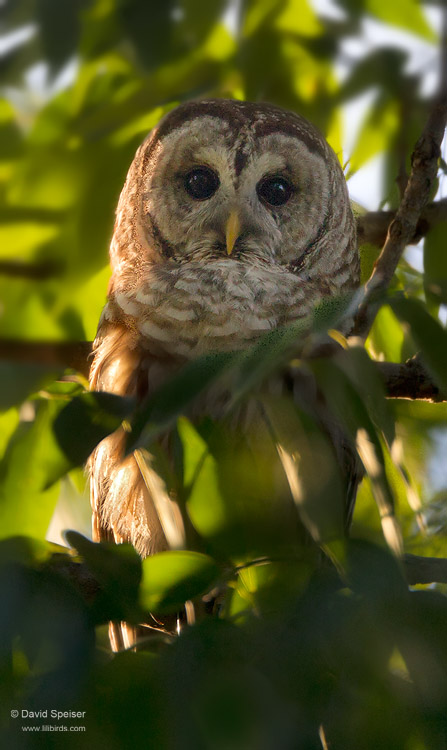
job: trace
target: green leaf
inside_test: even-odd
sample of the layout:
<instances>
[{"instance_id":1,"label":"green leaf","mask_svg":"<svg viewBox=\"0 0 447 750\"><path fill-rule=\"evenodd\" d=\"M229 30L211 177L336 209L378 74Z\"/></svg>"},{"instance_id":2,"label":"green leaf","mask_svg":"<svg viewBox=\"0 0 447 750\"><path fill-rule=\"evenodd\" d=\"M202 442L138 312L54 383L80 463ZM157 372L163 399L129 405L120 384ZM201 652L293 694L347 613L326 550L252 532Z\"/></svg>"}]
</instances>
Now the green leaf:
<instances>
[{"instance_id":1,"label":"green leaf","mask_svg":"<svg viewBox=\"0 0 447 750\"><path fill-rule=\"evenodd\" d=\"M256 34L263 25L267 24L277 17L284 6L283 0L249 0L243 4L244 17L243 18L243 33L246 38Z\"/></svg>"},{"instance_id":2,"label":"green leaf","mask_svg":"<svg viewBox=\"0 0 447 750\"><path fill-rule=\"evenodd\" d=\"M60 211L72 207L80 198L85 188L86 173L84 160L79 153L53 142L50 146L35 148L29 152L26 159L22 159L7 187L7 201L13 206L52 210ZM51 231L51 226L45 230Z\"/></svg>"},{"instance_id":3,"label":"green leaf","mask_svg":"<svg viewBox=\"0 0 447 750\"><path fill-rule=\"evenodd\" d=\"M380 249L377 245L371 244L364 244L359 247L361 270L361 276L360 280L361 284L365 284L371 276L375 263L380 253Z\"/></svg>"},{"instance_id":4,"label":"green leaf","mask_svg":"<svg viewBox=\"0 0 447 750\"><path fill-rule=\"evenodd\" d=\"M46 386L42 387L40 395L44 398L63 400L67 401L72 399L73 397L84 394L86 390L85 386L78 381L71 380L60 381L55 381Z\"/></svg>"},{"instance_id":5,"label":"green leaf","mask_svg":"<svg viewBox=\"0 0 447 750\"><path fill-rule=\"evenodd\" d=\"M330 327L335 327L343 318L351 302L351 296L344 296L323 300L318 304L312 314L290 325L277 328L260 336L255 344L240 352L217 352L200 357L188 363L137 410L132 421L132 428L127 450L130 452L140 447L146 447L180 415L201 392L215 381L233 370L231 379L232 404L234 403L283 363L300 352L304 335L310 332L323 333Z\"/></svg>"},{"instance_id":6,"label":"green leaf","mask_svg":"<svg viewBox=\"0 0 447 750\"><path fill-rule=\"evenodd\" d=\"M362 397L375 424L384 434L389 445L393 443L395 435L394 419L390 407L386 398L384 385L375 365L363 347L355 346L341 352L337 358L337 363L347 375L357 391Z\"/></svg>"},{"instance_id":7,"label":"green leaf","mask_svg":"<svg viewBox=\"0 0 447 750\"><path fill-rule=\"evenodd\" d=\"M207 592L217 580L219 575L219 568L213 559L201 553L188 551L166 551L145 559L142 564L143 576L140 588L140 603L146 610L158 613L171 612L183 607L185 602Z\"/></svg>"},{"instance_id":8,"label":"green leaf","mask_svg":"<svg viewBox=\"0 0 447 750\"><path fill-rule=\"evenodd\" d=\"M73 398L66 405L66 397L74 388L79 389L78 384L69 384L68 393L65 388L61 394L57 389L55 397L36 402L37 418L31 426L22 425L17 432L17 451L22 440L35 440L37 453L40 457L39 467L35 474L35 486L38 491L46 490L74 467L83 465L92 451L101 440L120 426L124 418L132 411L134 400L100 392L87 392ZM15 437L4 459L6 463L15 442ZM43 429L42 445L36 444Z\"/></svg>"},{"instance_id":9,"label":"green leaf","mask_svg":"<svg viewBox=\"0 0 447 750\"><path fill-rule=\"evenodd\" d=\"M397 363L402 361L402 351L404 343L404 333L401 325L389 305L382 305L377 314L367 341L367 347L372 350L373 358L382 359Z\"/></svg>"},{"instance_id":10,"label":"green leaf","mask_svg":"<svg viewBox=\"0 0 447 750\"><path fill-rule=\"evenodd\" d=\"M447 303L447 257L446 248L447 222L440 222L429 231L424 243L424 287L427 298L430 302L436 306Z\"/></svg>"},{"instance_id":11,"label":"green leaf","mask_svg":"<svg viewBox=\"0 0 447 750\"><path fill-rule=\"evenodd\" d=\"M59 494L59 485L53 483L55 475L59 475L65 468L64 460L53 437L52 428L53 421L61 406L56 402L38 402L36 418L32 422L19 424L9 443L0 466L1 489L0 494L0 537L22 534L44 540Z\"/></svg>"},{"instance_id":12,"label":"green leaf","mask_svg":"<svg viewBox=\"0 0 447 750\"><path fill-rule=\"evenodd\" d=\"M105 610L104 619L123 619L127 618L137 623L141 613L138 607L138 591L142 575L140 558L134 548L130 544L94 543L76 531L66 531L65 537L69 545L77 550L100 585L103 599L97 603L97 609L101 611Z\"/></svg>"},{"instance_id":13,"label":"green leaf","mask_svg":"<svg viewBox=\"0 0 447 750\"><path fill-rule=\"evenodd\" d=\"M88 281L77 289L72 301L76 310L80 313L86 340L93 340L95 336L100 316L106 301L107 286L110 278L110 268L108 264L98 272L93 274Z\"/></svg>"},{"instance_id":14,"label":"green leaf","mask_svg":"<svg viewBox=\"0 0 447 750\"><path fill-rule=\"evenodd\" d=\"M402 84L404 76L403 72L406 61L406 54L400 49L386 47L375 50L361 58L352 68L346 79L340 87L339 97L342 102L363 94L368 90L377 86L388 91L393 95L397 95Z\"/></svg>"},{"instance_id":15,"label":"green leaf","mask_svg":"<svg viewBox=\"0 0 447 750\"><path fill-rule=\"evenodd\" d=\"M43 491L48 489L56 482L64 476L72 467L71 463L64 452L62 451L54 433L54 425L64 407L64 401L60 399L49 400L45 399L33 402L31 408L35 408L37 416L34 424L39 422L41 413L45 412L48 423L46 423L45 434L41 437L44 442L38 475L41 477L40 484L36 485L38 489ZM21 428L25 425L21 425L16 433L20 434ZM38 439L36 432L36 442ZM36 428L32 427L31 431Z\"/></svg>"},{"instance_id":16,"label":"green leaf","mask_svg":"<svg viewBox=\"0 0 447 750\"><path fill-rule=\"evenodd\" d=\"M433 590L411 591L408 604L408 616L409 633L401 630L398 634L399 644L409 670L411 678L417 689L425 706L435 706L439 707L438 729L440 738L443 732L441 716L445 716L447 687L447 651L445 639L445 625L447 617L447 601L445 595ZM433 711L433 719L437 713ZM425 658L420 658L421 652Z\"/></svg>"},{"instance_id":17,"label":"green leaf","mask_svg":"<svg viewBox=\"0 0 447 750\"><path fill-rule=\"evenodd\" d=\"M127 450L131 452L140 447L146 447L180 415L194 399L198 395L213 382L223 375L228 368L236 361L236 355L231 352L218 352L213 354L203 356L188 363L137 410L132 421L132 429Z\"/></svg>"},{"instance_id":18,"label":"green leaf","mask_svg":"<svg viewBox=\"0 0 447 750\"><path fill-rule=\"evenodd\" d=\"M363 398L354 384L336 361L327 359L319 359L311 362L310 366L316 377L317 382L322 389L325 397L334 413L347 430L350 437L355 441L358 429L364 428L380 454L380 447L377 433Z\"/></svg>"},{"instance_id":19,"label":"green leaf","mask_svg":"<svg viewBox=\"0 0 447 750\"><path fill-rule=\"evenodd\" d=\"M215 423L205 419L196 429L184 418L178 420L178 432L183 448L183 465L184 485L182 497L192 524L212 554L226 560L230 557L238 561L251 559L255 556L284 553L285 548L293 548L302 540L303 532L278 455L277 449L265 418L260 410L254 415L250 427L243 434L223 422Z\"/></svg>"},{"instance_id":20,"label":"green leaf","mask_svg":"<svg viewBox=\"0 0 447 750\"><path fill-rule=\"evenodd\" d=\"M416 420L416 431L419 431L420 427L419 422L429 428L434 427L441 427L444 422L447 422L447 402L433 403L426 401L413 401L404 399L394 401L394 410L399 421L403 421L410 419L411 421Z\"/></svg>"},{"instance_id":21,"label":"green leaf","mask_svg":"<svg viewBox=\"0 0 447 750\"><path fill-rule=\"evenodd\" d=\"M115 431L130 414L135 406L135 399L128 397L122 397L114 394L102 392L88 392L72 399L60 412L54 422L54 434L70 468L81 465L86 461L93 450L100 441L109 434Z\"/></svg>"},{"instance_id":22,"label":"green leaf","mask_svg":"<svg viewBox=\"0 0 447 750\"><path fill-rule=\"evenodd\" d=\"M407 298L403 297L394 297L389 300L389 304L400 320L408 324L413 338L422 355L424 361L441 390L447 394L447 331L432 317L418 300Z\"/></svg>"},{"instance_id":23,"label":"green leaf","mask_svg":"<svg viewBox=\"0 0 447 750\"><path fill-rule=\"evenodd\" d=\"M58 554L64 554L62 548L49 542L27 536L12 536L0 541L0 565L13 562L30 566L48 561L55 552Z\"/></svg>"},{"instance_id":24,"label":"green leaf","mask_svg":"<svg viewBox=\"0 0 447 750\"><path fill-rule=\"evenodd\" d=\"M184 417L180 417L176 425L183 448L183 476L186 493L188 513L197 531L207 539L218 534L226 525L228 512L220 486L217 460L212 454L206 441L192 424Z\"/></svg>"},{"instance_id":25,"label":"green leaf","mask_svg":"<svg viewBox=\"0 0 447 750\"><path fill-rule=\"evenodd\" d=\"M76 50L80 31L80 6L85 5L87 0L66 0L63 4L55 3L51 0L36 0L36 15L39 27L44 56L49 63L53 74L57 73L66 61L73 56Z\"/></svg>"},{"instance_id":26,"label":"green leaf","mask_svg":"<svg viewBox=\"0 0 447 750\"><path fill-rule=\"evenodd\" d=\"M316 37L321 35L323 28L310 3L305 0L287 0L282 11L277 16L274 23L275 27L284 32L291 34L296 34L308 37Z\"/></svg>"},{"instance_id":27,"label":"green leaf","mask_svg":"<svg viewBox=\"0 0 447 750\"><path fill-rule=\"evenodd\" d=\"M64 339L61 324L55 319L54 302L55 282L40 282L16 278L8 278L0 276L0 297L4 306L3 314L0 318L0 336L6 338L33 341L51 340L55 341Z\"/></svg>"},{"instance_id":28,"label":"green leaf","mask_svg":"<svg viewBox=\"0 0 447 750\"><path fill-rule=\"evenodd\" d=\"M293 499L301 520L312 538L322 545L343 537L346 526L346 488L342 482L341 469L337 462L333 447L316 420L296 407L287 399L281 400L276 398L262 397L263 406L280 453L282 467L287 479Z\"/></svg>"},{"instance_id":29,"label":"green leaf","mask_svg":"<svg viewBox=\"0 0 447 750\"><path fill-rule=\"evenodd\" d=\"M180 0L180 7L184 14L183 18L174 30L174 34L184 45L186 41L189 48L197 48L207 37L218 24L226 7L226 0L210 0L205 4L200 0Z\"/></svg>"},{"instance_id":30,"label":"green leaf","mask_svg":"<svg viewBox=\"0 0 447 750\"><path fill-rule=\"evenodd\" d=\"M23 138L17 123L14 110L10 102L5 99L0 99L0 160L4 159L8 161L17 156L21 153L23 145Z\"/></svg>"},{"instance_id":31,"label":"green leaf","mask_svg":"<svg viewBox=\"0 0 447 750\"><path fill-rule=\"evenodd\" d=\"M290 358L299 356L307 336L321 334L325 335L328 329L336 328L344 318L350 306L352 299L350 294L321 300L315 307L311 314L291 324L274 329L262 335L257 342L247 350L239 354L237 361L238 369L231 386L233 403L251 390L282 364L286 363Z\"/></svg>"},{"instance_id":32,"label":"green leaf","mask_svg":"<svg viewBox=\"0 0 447 750\"><path fill-rule=\"evenodd\" d=\"M235 402L252 389L264 379L280 365L285 363L290 357L298 355L301 349L303 338L311 330L311 322L308 317L290 325L280 327L262 335L258 342L240 354L237 361L238 369L232 387L232 401Z\"/></svg>"},{"instance_id":33,"label":"green leaf","mask_svg":"<svg viewBox=\"0 0 447 750\"><path fill-rule=\"evenodd\" d=\"M29 394L41 389L45 385L54 380L55 377L63 371L54 366L49 366L32 363L23 364L15 362L0 361L0 411L5 411L12 406L17 405L23 402Z\"/></svg>"},{"instance_id":34,"label":"green leaf","mask_svg":"<svg viewBox=\"0 0 447 750\"><path fill-rule=\"evenodd\" d=\"M355 144L349 160L349 170L347 176L348 180L365 163L378 154L387 150L399 128L399 102L393 97L382 93L368 113L361 127Z\"/></svg>"},{"instance_id":35,"label":"green leaf","mask_svg":"<svg viewBox=\"0 0 447 750\"><path fill-rule=\"evenodd\" d=\"M324 298L315 306L311 316L312 324L312 329L317 333L326 333L329 329L336 328L342 323L349 312L355 295L351 294L340 294L342 295Z\"/></svg>"},{"instance_id":36,"label":"green leaf","mask_svg":"<svg viewBox=\"0 0 447 750\"><path fill-rule=\"evenodd\" d=\"M398 561L386 550L364 540L349 540L347 544L347 576L349 584L356 593L361 594L370 606L373 612L386 617L392 616L392 610L389 605L397 611L407 604L408 594L408 587L405 581Z\"/></svg>"},{"instance_id":37,"label":"green leaf","mask_svg":"<svg viewBox=\"0 0 447 750\"><path fill-rule=\"evenodd\" d=\"M39 247L56 238L59 234L60 230L57 224L52 224L44 221L40 222L23 221L21 222L4 222L0 228L0 256L5 259L26 261L31 260L35 257L36 251Z\"/></svg>"},{"instance_id":38,"label":"green leaf","mask_svg":"<svg viewBox=\"0 0 447 750\"><path fill-rule=\"evenodd\" d=\"M393 0L393 3L386 0L366 0L365 7L369 12L385 23L394 25L407 30L432 42L436 41L438 38L428 23L420 3L416 0Z\"/></svg>"},{"instance_id":39,"label":"green leaf","mask_svg":"<svg viewBox=\"0 0 447 750\"><path fill-rule=\"evenodd\" d=\"M13 408L5 412L0 414L0 458L2 458L9 441L19 422L19 413L17 409Z\"/></svg>"},{"instance_id":40,"label":"green leaf","mask_svg":"<svg viewBox=\"0 0 447 750\"><path fill-rule=\"evenodd\" d=\"M171 56L173 51L172 38L172 14L174 6L173 0L167 0L167 3L157 3L125 2L118 5L119 20L128 36L141 63L147 68L151 68L164 62Z\"/></svg>"},{"instance_id":41,"label":"green leaf","mask_svg":"<svg viewBox=\"0 0 447 750\"><path fill-rule=\"evenodd\" d=\"M317 360L311 364L317 380L323 392L329 406L339 423L345 428L353 443L357 445L357 450L366 471L370 477L373 491L380 513L384 535L390 547L398 554L401 550L401 541L399 528L396 523L393 512L394 504L394 496L386 474L384 452L380 436L369 413L367 404L361 391L333 360Z\"/></svg>"}]
</instances>

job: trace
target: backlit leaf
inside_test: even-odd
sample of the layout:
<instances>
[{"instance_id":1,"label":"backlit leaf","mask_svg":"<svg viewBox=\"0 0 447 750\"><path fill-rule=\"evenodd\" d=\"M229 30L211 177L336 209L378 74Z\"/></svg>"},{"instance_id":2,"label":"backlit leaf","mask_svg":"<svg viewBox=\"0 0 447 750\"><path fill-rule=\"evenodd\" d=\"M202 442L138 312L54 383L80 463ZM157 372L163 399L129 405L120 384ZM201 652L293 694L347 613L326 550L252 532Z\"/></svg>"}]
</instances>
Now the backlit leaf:
<instances>
[{"instance_id":1,"label":"backlit leaf","mask_svg":"<svg viewBox=\"0 0 447 750\"><path fill-rule=\"evenodd\" d=\"M310 3L305 0L287 0L281 13L279 13L275 20L275 25L279 30L311 37L317 36L321 33L323 29Z\"/></svg>"},{"instance_id":2,"label":"backlit leaf","mask_svg":"<svg viewBox=\"0 0 447 750\"><path fill-rule=\"evenodd\" d=\"M31 422L20 424L11 438L0 466L1 489L0 514L0 534L1 538L13 535L22 534L44 539L59 495L59 485L53 483L55 476L59 476L68 468L52 435L52 424L60 406L56 402L39 402L35 419Z\"/></svg>"},{"instance_id":3,"label":"backlit leaf","mask_svg":"<svg viewBox=\"0 0 447 750\"><path fill-rule=\"evenodd\" d=\"M378 359L384 358L385 360L398 363L402 361L402 353L404 341L404 333L401 325L389 305L383 305L379 310L373 324L367 343L367 347L371 346L374 357Z\"/></svg>"},{"instance_id":4,"label":"backlit leaf","mask_svg":"<svg viewBox=\"0 0 447 750\"><path fill-rule=\"evenodd\" d=\"M197 552L187 551L166 551L144 559L142 565L143 575L140 587L140 602L143 608L149 611L160 613L174 611L181 608L187 600L193 599L209 590L216 581L219 575L219 569L216 563L208 556Z\"/></svg>"},{"instance_id":5,"label":"backlit leaf","mask_svg":"<svg viewBox=\"0 0 447 750\"><path fill-rule=\"evenodd\" d=\"M366 0L366 9L375 16L386 23L389 23L405 29L425 38L432 42L436 40L436 36L432 29L428 23L420 3L415 0L395 0L391 3L386 0Z\"/></svg>"},{"instance_id":6,"label":"backlit leaf","mask_svg":"<svg viewBox=\"0 0 447 750\"><path fill-rule=\"evenodd\" d=\"M382 94L367 114L358 134L357 139L349 159L349 165L348 178L369 160L389 147L399 127L399 105L396 100Z\"/></svg>"}]
</instances>

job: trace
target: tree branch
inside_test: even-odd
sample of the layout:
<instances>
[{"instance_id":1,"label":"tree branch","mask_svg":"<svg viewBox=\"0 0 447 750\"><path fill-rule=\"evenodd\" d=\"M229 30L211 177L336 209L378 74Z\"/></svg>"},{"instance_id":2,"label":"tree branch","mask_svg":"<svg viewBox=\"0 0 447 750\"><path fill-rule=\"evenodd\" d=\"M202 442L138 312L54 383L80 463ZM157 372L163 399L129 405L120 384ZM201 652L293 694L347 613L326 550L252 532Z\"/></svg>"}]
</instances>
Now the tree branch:
<instances>
[{"instance_id":1,"label":"tree branch","mask_svg":"<svg viewBox=\"0 0 447 750\"><path fill-rule=\"evenodd\" d=\"M396 216L396 211L379 211L375 212L369 212L363 215L357 217L357 229L358 245L369 243L381 247L386 239L389 226ZM415 232L407 244L417 244L430 230L434 226L443 221L447 221L447 198L428 204L422 212L416 226Z\"/></svg>"},{"instance_id":2,"label":"tree branch","mask_svg":"<svg viewBox=\"0 0 447 750\"><path fill-rule=\"evenodd\" d=\"M92 342L85 341L73 342L51 342L47 341L33 342L4 339L0 339L0 360L6 360L11 362L36 363L61 366L75 370L87 377L90 369L90 357L92 350ZM377 362L376 365L384 380L386 393L389 398L403 398L417 400L428 400L434 402L441 402L446 401L447 397L442 394L417 355L404 363Z\"/></svg>"},{"instance_id":3,"label":"tree branch","mask_svg":"<svg viewBox=\"0 0 447 750\"><path fill-rule=\"evenodd\" d=\"M57 261L45 261L33 263L27 263L15 260L2 260L0 263L0 275L19 278L23 278L36 281L43 281L61 276L63 272L64 268L62 263Z\"/></svg>"},{"instance_id":4,"label":"tree branch","mask_svg":"<svg viewBox=\"0 0 447 750\"><path fill-rule=\"evenodd\" d=\"M403 560L405 576L409 585L440 583L447 583L447 559L443 558L426 557L409 554L405 554Z\"/></svg>"},{"instance_id":5,"label":"tree branch","mask_svg":"<svg viewBox=\"0 0 447 750\"><path fill-rule=\"evenodd\" d=\"M72 369L87 376L90 368L89 356L92 350L92 343L85 341L67 342L35 341L28 341L9 339L0 339L0 359L14 362L31 363L36 363L61 366Z\"/></svg>"},{"instance_id":6,"label":"tree branch","mask_svg":"<svg viewBox=\"0 0 447 750\"><path fill-rule=\"evenodd\" d=\"M440 392L438 387L425 368L417 355L403 363L377 362L376 365L384 380L386 393L389 398L402 398L416 400L427 400L433 402L443 402L447 398Z\"/></svg>"},{"instance_id":7,"label":"tree branch","mask_svg":"<svg viewBox=\"0 0 447 750\"><path fill-rule=\"evenodd\" d=\"M45 566L58 574L76 588L88 605L93 605L102 592L102 586L91 572L86 564L74 561L66 554L57 553L52 556ZM421 584L447 583L447 558L428 557L409 554L404 554L403 563L405 578L410 586Z\"/></svg>"},{"instance_id":8,"label":"tree branch","mask_svg":"<svg viewBox=\"0 0 447 750\"><path fill-rule=\"evenodd\" d=\"M394 218L389 226L386 240L371 276L366 285L364 297L359 306L355 319L353 333L365 340L380 305L377 300L387 289L406 245L410 243L415 234L422 212L427 203L436 178L441 145L447 121L447 9L443 18L444 23L441 56L441 75L440 92L429 116L421 136L415 146L412 156L412 168L403 198Z\"/></svg>"}]
</instances>

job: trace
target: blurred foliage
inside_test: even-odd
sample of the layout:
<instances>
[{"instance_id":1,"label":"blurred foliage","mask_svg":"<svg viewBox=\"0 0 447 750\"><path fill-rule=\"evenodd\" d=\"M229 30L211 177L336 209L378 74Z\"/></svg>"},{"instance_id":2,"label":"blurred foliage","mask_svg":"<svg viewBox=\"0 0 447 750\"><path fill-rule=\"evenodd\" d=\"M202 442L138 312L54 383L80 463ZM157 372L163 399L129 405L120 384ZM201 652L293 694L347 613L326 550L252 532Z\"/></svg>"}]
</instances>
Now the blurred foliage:
<instances>
[{"instance_id":1,"label":"blurred foliage","mask_svg":"<svg viewBox=\"0 0 447 750\"><path fill-rule=\"evenodd\" d=\"M133 400L88 392L83 376L41 363L0 362L0 584L3 604L0 619L0 700L5 747L153 747L170 749L273 750L321 748L322 727L332 749L440 750L447 746L447 605L444 589L408 591L399 561L386 547L398 548L402 532L406 551L445 556L445 494L433 492L427 467L437 433L446 427L447 405L405 401L387 402L372 360L403 361L419 349L436 382L447 391L446 333L438 319L446 300L445 223L433 228L424 243L424 273L403 259L395 276L390 296L379 312L365 350L331 333L342 345L334 357L306 360L304 352L339 326L347 304L324 304L311 320L271 334L247 352L195 361L134 412ZM423 71L408 70L407 54L391 43L349 58L347 41L358 38L368 20L419 36L436 49L437 39L418 0L335 0L336 16L317 12L311 0L242 0L229 6L225 0L64 0L3 0L0 9L0 339L63 341L92 340L104 301L108 278L108 248L117 198L136 147L164 113L185 99L214 96L267 100L304 114L322 129L351 177L380 153L385 157L381 204L394 208L400 200L395 178L406 166L427 114L427 102L421 94ZM148 449L184 520L185 547L143 561L127 546L94 545L75 531L66 535L72 552L44 540L59 499L85 505L83 465L93 447L124 420L131 429L128 446L145 456ZM290 365L298 378L318 385L334 418L357 449L367 474L360 486L350 541L343 538L345 486L313 405L264 392L260 388L278 368L289 368L290 343L304 356ZM228 433L226 425L189 421L188 408L206 384L231 378L235 404L258 392L270 428L253 445ZM153 632L143 650L110 656L105 625L111 619L140 623L149 610L176 614L187 600L195 606L196 622L175 637ZM61 721L9 717L14 710L85 710L85 719L63 719L66 726L86 725L86 733L46 732L43 739L21 730L21 726ZM342 154L345 131L342 108L367 92L371 98L350 153ZM301 487L286 493L287 455L279 465L277 442L301 457ZM66 572L82 559L100 587L86 594L79 579ZM379 249L369 246L362 249L363 280L367 279ZM173 466L156 439L168 429L175 449ZM277 470L283 477L280 509L271 500ZM204 614L202 596L218 601L212 617ZM312 537L303 544L302 525Z\"/></svg>"}]
</instances>

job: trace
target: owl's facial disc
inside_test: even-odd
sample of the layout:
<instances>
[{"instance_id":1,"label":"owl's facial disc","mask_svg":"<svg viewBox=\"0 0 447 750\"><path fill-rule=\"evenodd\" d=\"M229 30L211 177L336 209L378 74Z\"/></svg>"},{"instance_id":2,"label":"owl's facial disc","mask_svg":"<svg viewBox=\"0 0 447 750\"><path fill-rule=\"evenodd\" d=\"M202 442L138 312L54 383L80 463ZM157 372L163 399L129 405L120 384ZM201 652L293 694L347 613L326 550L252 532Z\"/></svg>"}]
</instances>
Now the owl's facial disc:
<instances>
[{"instance_id":1,"label":"owl's facial disc","mask_svg":"<svg viewBox=\"0 0 447 750\"><path fill-rule=\"evenodd\" d=\"M256 134L251 123L237 127L225 119L205 114L187 121L155 138L151 148L143 196L143 211L152 230L153 239L163 255L180 262L230 258L232 262L257 259L286 265L314 246L328 213L331 199L331 187L325 160L321 152L310 148L306 141L276 130Z\"/></svg>"},{"instance_id":2,"label":"owl's facial disc","mask_svg":"<svg viewBox=\"0 0 447 750\"><path fill-rule=\"evenodd\" d=\"M197 276L197 293L206 299L209 291L199 285L202 272L218 281L251 278L261 280L270 274L279 279L291 274L294 280L322 282L322 288L340 288L357 273L355 226L343 173L335 154L319 132L304 118L271 105L227 100L186 102L170 112L149 135L137 151L120 198L110 256L114 267L113 289L140 282L157 267L173 287L175 276L190 273Z\"/></svg>"}]
</instances>

